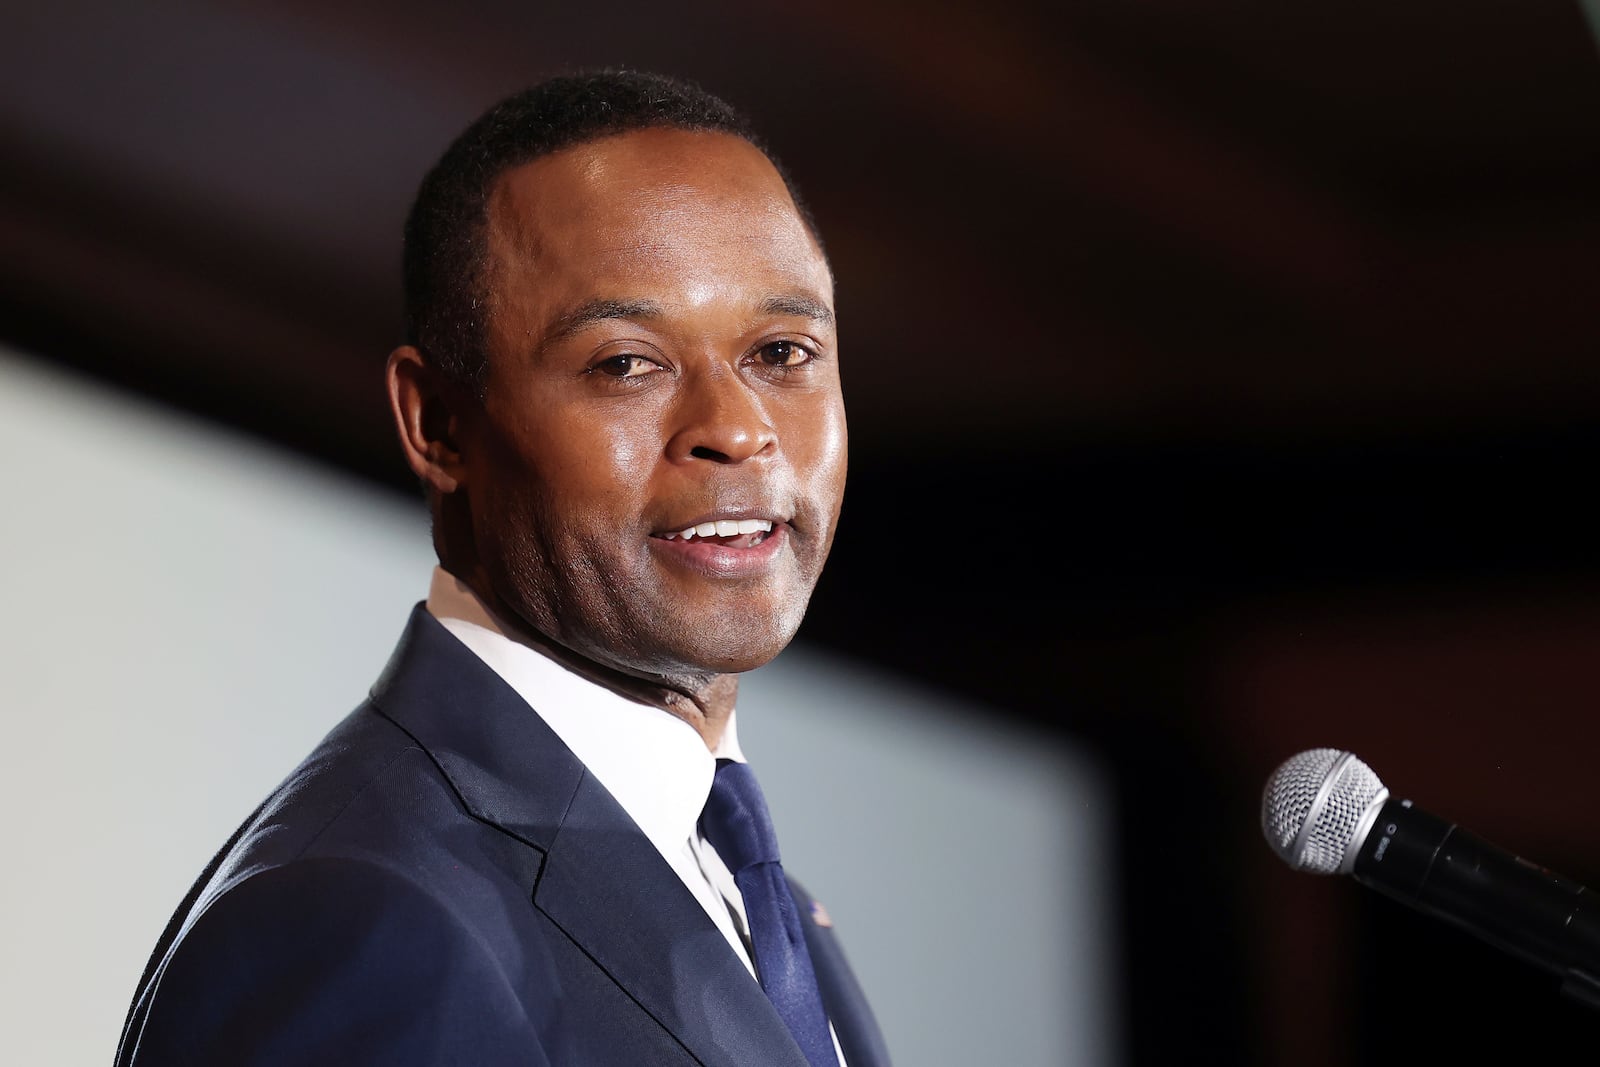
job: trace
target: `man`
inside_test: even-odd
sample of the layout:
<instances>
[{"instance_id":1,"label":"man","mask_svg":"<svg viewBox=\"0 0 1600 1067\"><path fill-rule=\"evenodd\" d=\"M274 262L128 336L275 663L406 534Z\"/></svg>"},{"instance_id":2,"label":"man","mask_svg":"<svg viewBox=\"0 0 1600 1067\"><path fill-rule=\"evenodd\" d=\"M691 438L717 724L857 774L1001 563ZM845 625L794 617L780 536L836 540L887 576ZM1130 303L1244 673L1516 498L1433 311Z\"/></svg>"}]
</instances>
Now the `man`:
<instances>
[{"instance_id":1,"label":"man","mask_svg":"<svg viewBox=\"0 0 1600 1067\"><path fill-rule=\"evenodd\" d=\"M813 227L783 172L724 102L659 76L610 72L551 80L495 106L463 134L424 180L406 227L408 343L390 354L386 378L402 449L429 496L439 566L372 698L344 721L235 834L181 905L153 955L125 1028L118 1064L690 1064L876 1067L889 1059L823 911L766 856L745 857L765 817L736 740L737 674L770 661L793 638L832 541L844 487L847 450L830 271Z\"/></svg>"}]
</instances>

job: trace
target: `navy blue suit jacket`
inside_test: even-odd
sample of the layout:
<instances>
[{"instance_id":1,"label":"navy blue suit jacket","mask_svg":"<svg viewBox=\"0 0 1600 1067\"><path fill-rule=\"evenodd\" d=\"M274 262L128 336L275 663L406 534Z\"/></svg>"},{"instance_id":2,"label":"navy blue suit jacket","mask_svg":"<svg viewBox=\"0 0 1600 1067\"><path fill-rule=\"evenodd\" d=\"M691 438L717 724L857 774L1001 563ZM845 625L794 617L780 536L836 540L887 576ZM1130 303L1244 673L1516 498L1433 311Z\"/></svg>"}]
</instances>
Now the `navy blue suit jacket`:
<instances>
[{"instance_id":1,"label":"navy blue suit jacket","mask_svg":"<svg viewBox=\"0 0 1600 1067\"><path fill-rule=\"evenodd\" d=\"M347 717L234 834L180 905L152 955L128 1016L117 1066L326 1064L333 1065L717 1065L721 1067L806 1067L804 1059L757 984L701 907L614 799L519 696L419 605L371 698ZM796 886L819 982L850 1067L888 1067L885 1044L831 930L811 921L811 900Z\"/></svg>"}]
</instances>

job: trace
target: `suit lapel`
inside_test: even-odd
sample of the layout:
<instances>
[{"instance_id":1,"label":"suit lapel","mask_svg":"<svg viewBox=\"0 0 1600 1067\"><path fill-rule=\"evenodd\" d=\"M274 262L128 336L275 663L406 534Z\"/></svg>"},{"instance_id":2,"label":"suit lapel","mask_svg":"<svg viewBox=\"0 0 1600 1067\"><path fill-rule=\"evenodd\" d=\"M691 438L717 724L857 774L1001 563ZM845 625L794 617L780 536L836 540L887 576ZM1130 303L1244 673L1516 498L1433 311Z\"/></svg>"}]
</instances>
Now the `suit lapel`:
<instances>
[{"instance_id":1,"label":"suit lapel","mask_svg":"<svg viewBox=\"0 0 1600 1067\"><path fill-rule=\"evenodd\" d=\"M389 666L372 691L373 705L404 729L432 756L474 816L506 831L544 854L532 901L646 1011L706 1067L806 1067L805 1060L765 995L687 888L616 801L514 690L418 605Z\"/></svg>"},{"instance_id":2,"label":"suit lapel","mask_svg":"<svg viewBox=\"0 0 1600 1067\"><path fill-rule=\"evenodd\" d=\"M757 1063L774 1067L806 1067L806 1061L757 983L697 902L651 844L592 775L585 777L563 822L535 894L534 903L701 1062L711 1067L744 1067Z\"/></svg>"},{"instance_id":3,"label":"suit lapel","mask_svg":"<svg viewBox=\"0 0 1600 1067\"><path fill-rule=\"evenodd\" d=\"M845 956L826 913L805 888L791 877L788 882L801 914L802 929L813 963L824 1004L849 1067L890 1067L888 1050L869 1004Z\"/></svg>"},{"instance_id":4,"label":"suit lapel","mask_svg":"<svg viewBox=\"0 0 1600 1067\"><path fill-rule=\"evenodd\" d=\"M418 605L388 666L370 693L375 707L402 728L433 758L474 817L499 827L542 852L548 852L562 816L585 773L583 765L520 697L497 674Z\"/></svg>"}]
</instances>

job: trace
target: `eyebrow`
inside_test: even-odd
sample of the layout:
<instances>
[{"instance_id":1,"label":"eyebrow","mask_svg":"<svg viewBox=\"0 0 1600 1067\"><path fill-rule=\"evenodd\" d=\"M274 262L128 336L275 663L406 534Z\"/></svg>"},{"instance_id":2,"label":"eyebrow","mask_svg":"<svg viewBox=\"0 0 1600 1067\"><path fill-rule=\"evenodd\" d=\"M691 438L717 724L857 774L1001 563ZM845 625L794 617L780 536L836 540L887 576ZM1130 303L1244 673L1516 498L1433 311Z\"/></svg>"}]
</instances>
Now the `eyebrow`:
<instances>
[{"instance_id":1,"label":"eyebrow","mask_svg":"<svg viewBox=\"0 0 1600 1067\"><path fill-rule=\"evenodd\" d=\"M662 304L649 300L591 299L558 318L549 330L544 343L548 344L565 338L596 322L625 319L633 320L658 318L664 314ZM808 319L830 328L835 327L835 315L825 304L804 295L781 295L768 298L760 306L760 314L794 316Z\"/></svg>"},{"instance_id":2,"label":"eyebrow","mask_svg":"<svg viewBox=\"0 0 1600 1067\"><path fill-rule=\"evenodd\" d=\"M825 305L809 297L798 295L785 295L772 297L763 302L760 309L763 314L796 316L806 318L830 328L835 326L834 312Z\"/></svg>"},{"instance_id":3,"label":"eyebrow","mask_svg":"<svg viewBox=\"0 0 1600 1067\"><path fill-rule=\"evenodd\" d=\"M659 317L662 313L662 306L656 302L647 300L622 300L594 299L586 302L556 320L547 335L545 344L564 338L596 322L619 319L649 319Z\"/></svg>"}]
</instances>

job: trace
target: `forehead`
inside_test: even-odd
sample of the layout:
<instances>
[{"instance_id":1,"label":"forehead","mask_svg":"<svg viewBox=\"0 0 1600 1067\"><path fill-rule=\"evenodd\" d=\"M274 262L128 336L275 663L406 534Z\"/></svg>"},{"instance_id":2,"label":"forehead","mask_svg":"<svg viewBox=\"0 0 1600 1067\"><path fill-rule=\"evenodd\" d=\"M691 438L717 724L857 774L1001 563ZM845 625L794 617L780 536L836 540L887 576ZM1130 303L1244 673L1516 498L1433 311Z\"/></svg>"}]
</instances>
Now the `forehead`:
<instances>
[{"instance_id":1,"label":"forehead","mask_svg":"<svg viewBox=\"0 0 1600 1067\"><path fill-rule=\"evenodd\" d=\"M487 243L497 310L532 299L542 305L583 296L645 295L668 300L732 286L805 288L831 305L831 277L817 244L796 209L781 176L763 153L745 140L727 134L663 129L636 131L570 147L505 172L489 195Z\"/></svg>"}]
</instances>

